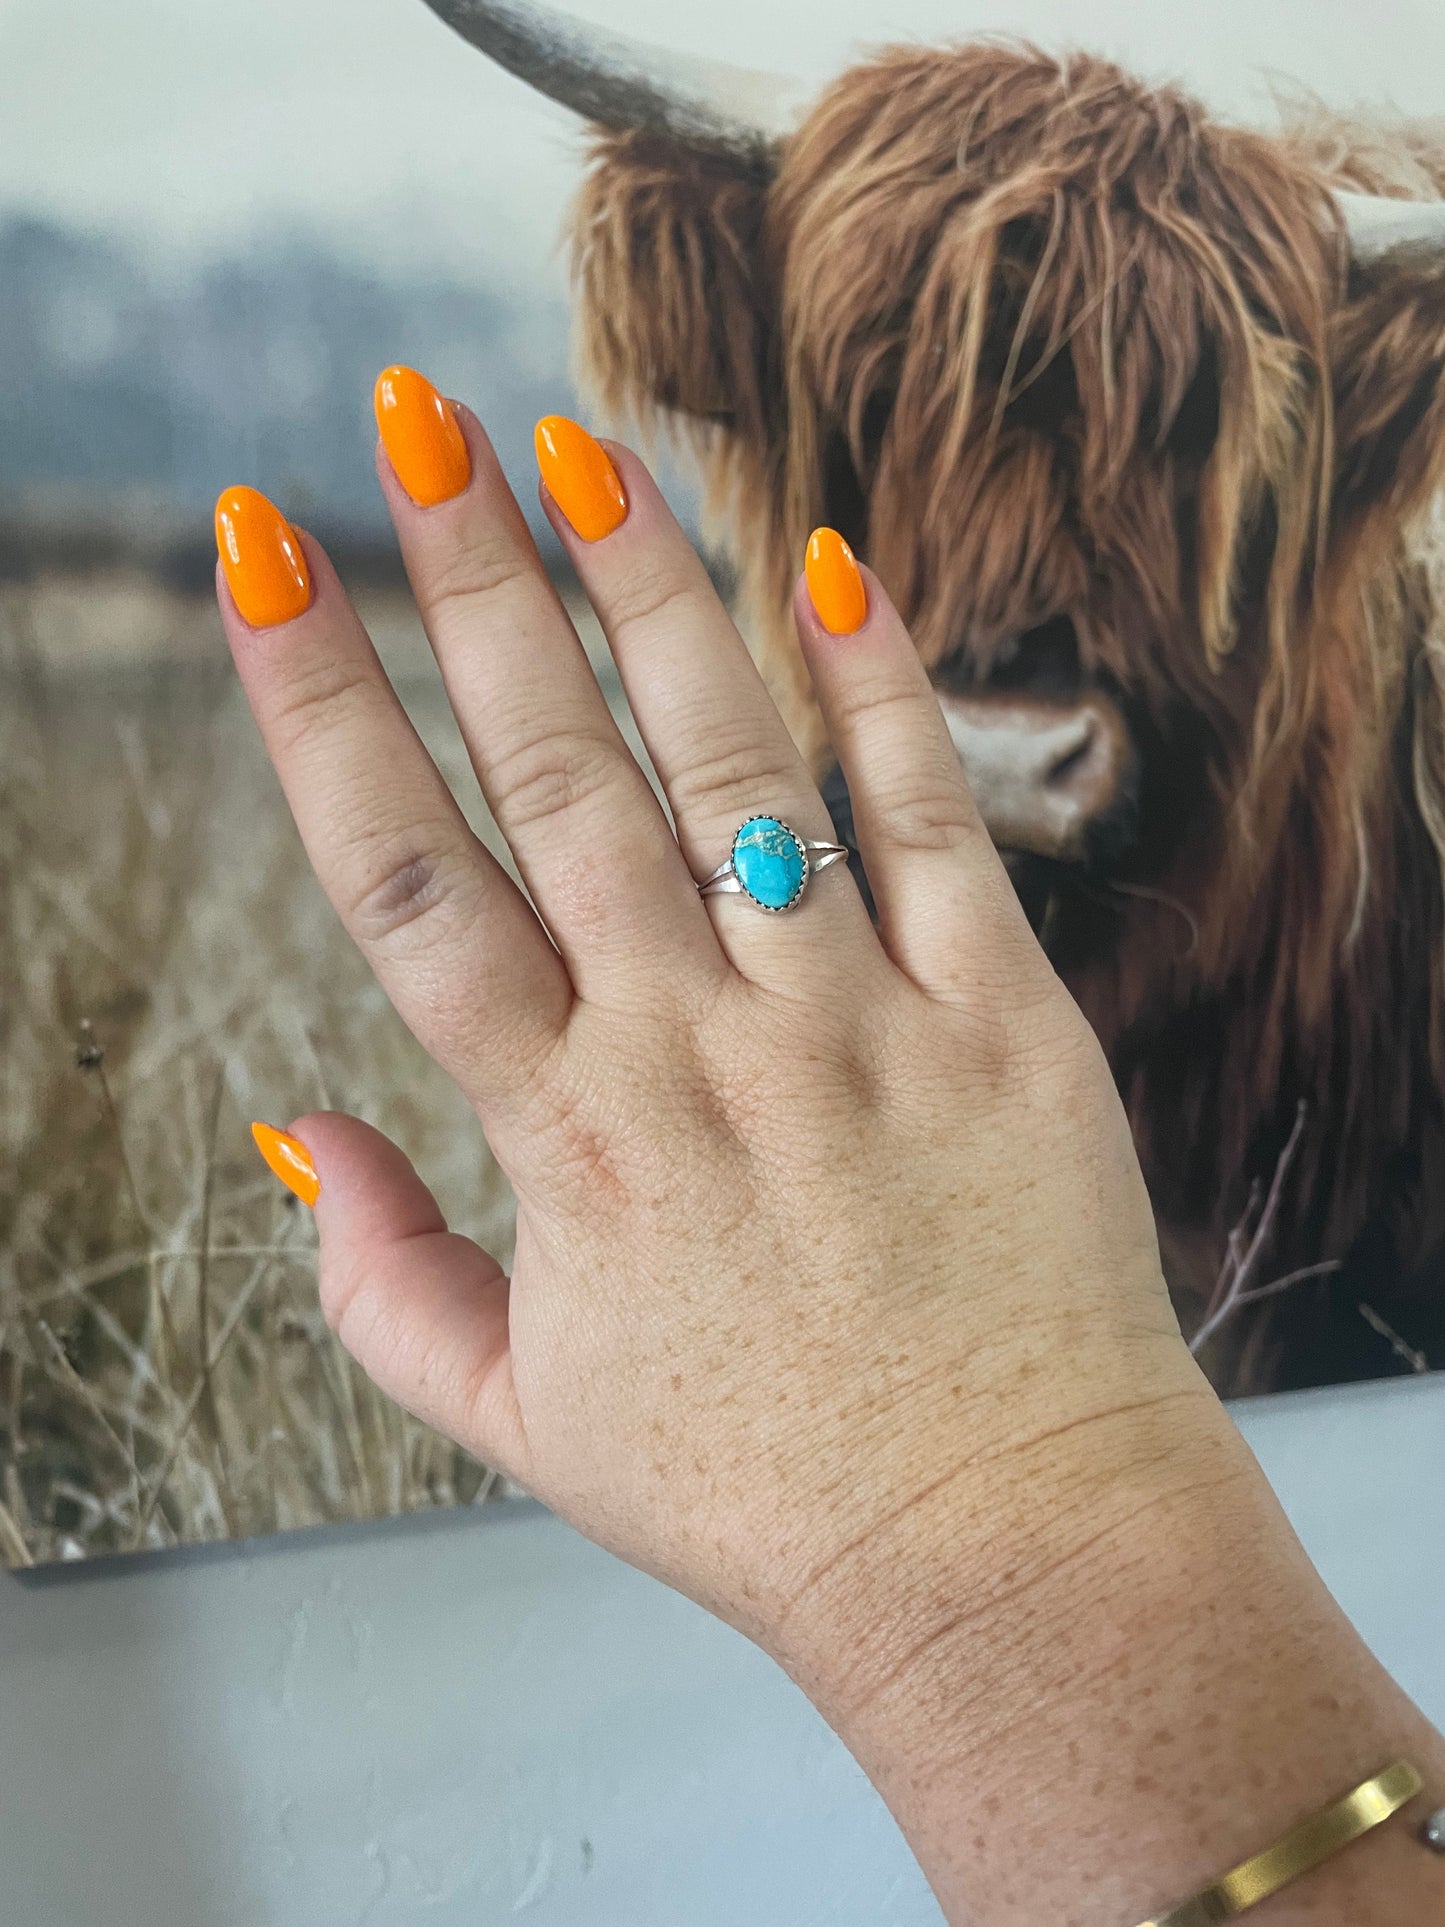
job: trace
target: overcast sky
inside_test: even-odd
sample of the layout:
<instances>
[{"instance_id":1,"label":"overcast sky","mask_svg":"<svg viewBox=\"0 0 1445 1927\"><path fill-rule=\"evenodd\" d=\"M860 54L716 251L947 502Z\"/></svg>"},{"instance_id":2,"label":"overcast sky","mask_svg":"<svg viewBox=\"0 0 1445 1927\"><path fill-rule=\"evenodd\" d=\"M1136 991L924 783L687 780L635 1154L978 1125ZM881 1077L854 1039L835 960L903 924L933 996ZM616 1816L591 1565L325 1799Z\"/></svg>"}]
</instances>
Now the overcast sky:
<instances>
[{"instance_id":1,"label":"overcast sky","mask_svg":"<svg viewBox=\"0 0 1445 1927\"><path fill-rule=\"evenodd\" d=\"M411 0L0 0L0 210L28 208L185 247L235 239L261 226L319 223L379 261L423 257L469 272L561 285L553 244L576 169L577 143L569 118L493 68ZM1054 48L1080 44L1117 55L1148 76L1183 78L1232 115L1267 120L1272 77L1305 83L1336 104L1379 104L1421 114L1445 114L1445 0L1189 0L729 0L726 6L671 0L577 0L574 11L627 31L726 59L822 80L860 47L891 38L935 39L988 31L1023 32Z\"/></svg>"}]
</instances>

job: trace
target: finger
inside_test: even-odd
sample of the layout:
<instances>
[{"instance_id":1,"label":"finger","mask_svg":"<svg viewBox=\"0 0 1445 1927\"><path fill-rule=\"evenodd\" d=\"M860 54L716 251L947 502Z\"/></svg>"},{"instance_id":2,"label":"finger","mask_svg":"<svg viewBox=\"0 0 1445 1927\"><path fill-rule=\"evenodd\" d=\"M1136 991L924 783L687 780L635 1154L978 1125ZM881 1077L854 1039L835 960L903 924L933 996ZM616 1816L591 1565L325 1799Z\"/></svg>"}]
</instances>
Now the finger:
<instances>
[{"instance_id":1,"label":"finger","mask_svg":"<svg viewBox=\"0 0 1445 1927\"><path fill-rule=\"evenodd\" d=\"M891 957L921 987L940 998L968 991L984 958L1006 944L1010 957L1023 938L1034 949L1025 919L975 806L938 700L904 625L872 571L861 571L846 543L832 530L819 530L810 541L806 571L796 590L795 613L801 645L831 741L848 784L858 845L876 906L880 934Z\"/></svg>"},{"instance_id":2,"label":"finger","mask_svg":"<svg viewBox=\"0 0 1445 1927\"><path fill-rule=\"evenodd\" d=\"M686 965L717 975L725 966L659 803L621 736L487 438L472 415L447 402L411 371L389 370L378 382L379 470L411 582L478 780L536 904L582 996L611 1002L655 998L659 982L675 983ZM419 410L428 421L446 410L466 458L447 498L419 507L402 481L418 485L406 437Z\"/></svg>"},{"instance_id":3,"label":"finger","mask_svg":"<svg viewBox=\"0 0 1445 1927\"><path fill-rule=\"evenodd\" d=\"M745 819L762 814L779 817L806 840L833 841L828 811L753 661L694 550L641 461L617 444L597 445L578 428L551 419L538 426L544 508L574 563L607 637L637 724L669 800L682 849L696 878L706 877L728 856L734 833ZM806 906L787 919L758 918L754 906L737 897L712 898L720 941L749 975L814 971L820 943L841 946L874 945L861 900L841 865L810 884ZM582 461L615 469L627 507L625 519L588 536L588 496L577 487Z\"/></svg>"},{"instance_id":4,"label":"finger","mask_svg":"<svg viewBox=\"0 0 1445 1927\"><path fill-rule=\"evenodd\" d=\"M524 1082L528 1067L545 1055L564 1026L572 994L560 961L516 886L476 839L401 707L367 636L319 545L297 534L254 490L230 490L217 508L222 557L217 589L223 622L242 682L317 876L399 1012L427 1049L477 1102L496 1102Z\"/></svg>"},{"instance_id":5,"label":"finger","mask_svg":"<svg viewBox=\"0 0 1445 1927\"><path fill-rule=\"evenodd\" d=\"M314 1207L320 1240L320 1296L327 1321L349 1353L385 1393L491 1465L526 1485L528 1470L526 1444L513 1382L509 1333L509 1283L499 1264L473 1242L449 1231L433 1197L403 1153L381 1133L357 1119L334 1113L314 1113L295 1122L290 1131L310 1155L320 1185Z\"/></svg>"}]
</instances>

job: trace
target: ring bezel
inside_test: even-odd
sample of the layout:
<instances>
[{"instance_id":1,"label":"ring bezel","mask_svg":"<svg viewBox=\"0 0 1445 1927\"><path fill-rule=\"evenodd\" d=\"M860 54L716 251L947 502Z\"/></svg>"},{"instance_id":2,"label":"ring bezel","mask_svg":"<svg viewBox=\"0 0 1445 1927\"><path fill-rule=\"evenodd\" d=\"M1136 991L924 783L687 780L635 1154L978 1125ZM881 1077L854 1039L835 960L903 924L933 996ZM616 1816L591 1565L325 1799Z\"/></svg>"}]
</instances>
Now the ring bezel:
<instances>
[{"instance_id":1,"label":"ring bezel","mask_svg":"<svg viewBox=\"0 0 1445 1927\"><path fill-rule=\"evenodd\" d=\"M759 812L745 819L734 833L728 859L740 893L756 907L770 914L780 915L795 907L804 894L812 874L810 853L805 842L783 818L764 812ZM791 841L801 861L801 871L798 884L792 895L782 904L772 904L765 901L748 888L737 868L737 849L744 832L761 822L776 823Z\"/></svg>"},{"instance_id":2,"label":"ring bezel","mask_svg":"<svg viewBox=\"0 0 1445 1927\"><path fill-rule=\"evenodd\" d=\"M792 908L799 902L814 877L834 864L848 859L849 851L843 844L802 838L784 818L771 811L755 811L740 823L730 842L728 858L710 875L697 883L698 892L705 898L721 895L742 895L755 907L771 914L779 914ZM790 840L801 856L801 874L796 888L784 903L766 901L745 885L737 866L737 854L743 833L754 825L770 824Z\"/></svg>"}]
</instances>

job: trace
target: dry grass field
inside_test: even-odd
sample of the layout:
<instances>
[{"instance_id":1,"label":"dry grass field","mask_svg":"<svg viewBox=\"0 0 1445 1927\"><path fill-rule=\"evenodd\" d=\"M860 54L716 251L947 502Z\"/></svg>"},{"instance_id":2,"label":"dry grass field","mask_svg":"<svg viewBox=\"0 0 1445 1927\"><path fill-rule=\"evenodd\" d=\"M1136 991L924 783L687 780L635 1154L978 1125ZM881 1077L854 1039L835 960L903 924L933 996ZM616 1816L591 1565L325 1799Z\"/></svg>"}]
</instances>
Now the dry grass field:
<instances>
[{"instance_id":1,"label":"dry grass field","mask_svg":"<svg viewBox=\"0 0 1445 1927\"><path fill-rule=\"evenodd\" d=\"M493 1488L487 1472L374 1392L331 1339L316 1308L312 1224L256 1159L247 1128L253 1116L280 1122L317 1104L352 1109L394 1135L416 1159L456 1225L508 1256L511 1201L469 1109L396 1020L314 883L230 669L210 599L161 589L150 576L115 571L0 586L0 1562L23 1565L482 1500ZM423 639L401 591L373 591L363 609L412 714L485 835L486 826Z\"/></svg>"},{"instance_id":2,"label":"dry grass field","mask_svg":"<svg viewBox=\"0 0 1445 1927\"><path fill-rule=\"evenodd\" d=\"M468 1107L398 1021L316 886L232 672L209 591L164 586L163 572L111 563L0 584L0 1564L40 1563L482 1501L500 1490L492 1475L376 1393L329 1336L316 1304L313 1223L256 1158L248 1126L256 1116L279 1123L318 1105L355 1111L397 1138L434 1188L452 1224L508 1260L513 1202ZM363 588L356 599L405 704L483 838L506 856L479 798L410 599L400 586ZM1267 1276L1268 1232L1294 1140L1268 1194L1253 1197L1209 1306L1185 1323L1206 1365L1221 1325L1326 1265L1280 1280ZM568 603L630 742L641 751L597 627L575 592ZM1415 1371L1426 1362L1380 1321L1375 1326Z\"/></svg>"}]
</instances>

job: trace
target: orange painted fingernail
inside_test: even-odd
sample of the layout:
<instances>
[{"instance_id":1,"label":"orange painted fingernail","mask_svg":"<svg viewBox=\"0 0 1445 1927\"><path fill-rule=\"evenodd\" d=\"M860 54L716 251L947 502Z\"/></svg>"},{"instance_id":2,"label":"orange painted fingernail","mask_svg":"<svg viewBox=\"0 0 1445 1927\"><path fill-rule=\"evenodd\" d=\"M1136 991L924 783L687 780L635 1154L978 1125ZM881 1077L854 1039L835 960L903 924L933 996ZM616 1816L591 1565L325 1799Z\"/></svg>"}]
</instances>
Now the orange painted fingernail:
<instances>
[{"instance_id":1,"label":"orange painted fingernail","mask_svg":"<svg viewBox=\"0 0 1445 1927\"><path fill-rule=\"evenodd\" d=\"M262 1122L254 1122L251 1127L254 1140L263 1159L277 1178L308 1206L314 1206L319 1195L320 1183L311 1155L299 1139Z\"/></svg>"},{"instance_id":2,"label":"orange painted fingernail","mask_svg":"<svg viewBox=\"0 0 1445 1927\"><path fill-rule=\"evenodd\" d=\"M265 628L294 619L309 607L312 595L311 577L296 531L266 497L251 487L239 486L222 492L215 509L216 542L231 593L242 616L252 627Z\"/></svg>"},{"instance_id":3,"label":"orange painted fingernail","mask_svg":"<svg viewBox=\"0 0 1445 1927\"><path fill-rule=\"evenodd\" d=\"M594 542L613 532L626 519L628 504L622 482L608 454L586 430L568 418L554 415L542 418L536 425L535 439L537 458L544 483L574 530L585 541Z\"/></svg>"},{"instance_id":4,"label":"orange painted fingernail","mask_svg":"<svg viewBox=\"0 0 1445 1927\"><path fill-rule=\"evenodd\" d=\"M467 485L472 475L469 450L453 408L428 379L411 368L398 365L384 369L375 383L374 406L379 432L390 463L407 494L418 506L431 507L458 495Z\"/></svg>"},{"instance_id":5,"label":"orange painted fingernail","mask_svg":"<svg viewBox=\"0 0 1445 1927\"><path fill-rule=\"evenodd\" d=\"M807 547L805 571L808 588L816 612L824 627L834 635L850 635L861 626L867 615L866 591L856 560L847 542L833 528L821 527L813 532Z\"/></svg>"}]
</instances>

